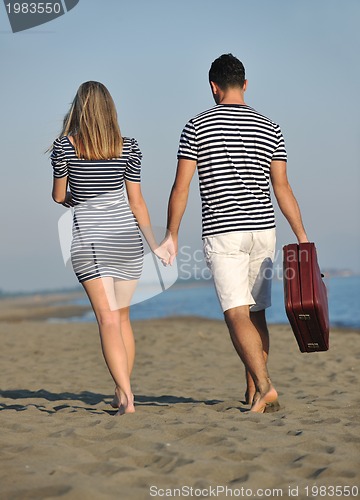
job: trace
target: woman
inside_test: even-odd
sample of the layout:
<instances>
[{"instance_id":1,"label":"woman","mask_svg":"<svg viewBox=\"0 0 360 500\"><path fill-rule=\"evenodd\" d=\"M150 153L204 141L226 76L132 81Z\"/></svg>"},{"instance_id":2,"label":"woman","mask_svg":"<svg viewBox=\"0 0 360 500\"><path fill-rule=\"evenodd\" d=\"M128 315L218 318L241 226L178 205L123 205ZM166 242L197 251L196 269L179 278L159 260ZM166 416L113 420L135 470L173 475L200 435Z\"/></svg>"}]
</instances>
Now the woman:
<instances>
[{"instance_id":1,"label":"woman","mask_svg":"<svg viewBox=\"0 0 360 500\"><path fill-rule=\"evenodd\" d=\"M123 138L118 125L116 109L111 95L103 84L90 80L80 86L69 111L65 117L61 134L53 143L51 158L54 175L52 196L55 202L74 207L73 236L71 251L72 264L77 277L87 293L98 323L103 354L110 373L115 383L115 394L112 406L118 409L117 415L135 412L130 380L135 356L135 344L129 316L130 300L141 273L144 253L139 226L150 246L165 265L169 260L169 255L164 246L158 247L152 233L148 211L140 189L141 152L135 139ZM127 194L127 204L124 186Z\"/></svg>"}]
</instances>

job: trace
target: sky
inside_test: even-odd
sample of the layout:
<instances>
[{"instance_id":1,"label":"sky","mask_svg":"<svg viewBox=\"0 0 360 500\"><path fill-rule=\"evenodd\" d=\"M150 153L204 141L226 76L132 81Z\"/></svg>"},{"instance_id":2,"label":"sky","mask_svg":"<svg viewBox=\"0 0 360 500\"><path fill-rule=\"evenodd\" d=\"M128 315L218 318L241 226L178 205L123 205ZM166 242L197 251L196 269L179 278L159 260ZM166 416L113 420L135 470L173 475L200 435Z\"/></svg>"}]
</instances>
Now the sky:
<instances>
[{"instance_id":1,"label":"sky","mask_svg":"<svg viewBox=\"0 0 360 500\"><path fill-rule=\"evenodd\" d=\"M360 76L360 2L356 0L224 0L220 2L212 0L80 0L78 5L64 15L48 23L22 32L12 33L4 5L0 4L0 59L1 63L0 128L1 149L0 272L0 290L7 292L49 290L78 285L71 268L64 266L58 236L58 219L66 210L51 200L52 172L46 150L60 132L62 121L80 84L88 80L99 80L107 86L115 101L122 133L137 139L143 154L142 188L154 226L165 227L167 202L175 174L177 149L181 130L189 118L214 105L208 82L208 71L212 61L223 53L232 53L244 63L248 82L245 102L279 124L284 135L288 154L288 176L302 213L304 223L310 240L316 243L321 268L348 268L360 273L359 189L360 185L360 106L359 102ZM197 181L194 177L187 210L181 226L179 264L184 255L195 254L198 261L201 247L201 212ZM287 223L277 209L277 248L280 261L282 245L296 241Z\"/></svg>"}]
</instances>

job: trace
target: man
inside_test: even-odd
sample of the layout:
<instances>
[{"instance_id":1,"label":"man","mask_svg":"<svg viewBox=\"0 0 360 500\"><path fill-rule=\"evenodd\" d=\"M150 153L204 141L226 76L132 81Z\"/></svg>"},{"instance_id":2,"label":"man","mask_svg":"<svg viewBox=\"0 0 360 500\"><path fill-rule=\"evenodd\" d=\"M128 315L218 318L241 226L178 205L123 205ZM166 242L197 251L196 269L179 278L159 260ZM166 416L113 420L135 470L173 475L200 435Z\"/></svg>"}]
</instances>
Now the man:
<instances>
[{"instance_id":1,"label":"man","mask_svg":"<svg viewBox=\"0 0 360 500\"><path fill-rule=\"evenodd\" d=\"M244 65L231 54L224 54L212 63L209 73L210 86L216 105L198 115L187 123L182 133L179 146L177 171L168 206L168 229L174 243L172 261L177 251L179 226L186 207L190 183L196 168L198 169L200 192L202 203L202 220L204 252L207 263L212 272L217 293L233 344L246 369L247 388L245 397L253 412L273 411L278 409L277 393L270 380L267 365L269 338L265 314L265 309L271 305L271 272L275 249L275 228L274 211L270 194L270 182L280 208L300 243L308 241L302 222L300 210L287 179L286 165L287 159L284 140L278 125L245 104L244 95L247 86Z\"/></svg>"}]
</instances>

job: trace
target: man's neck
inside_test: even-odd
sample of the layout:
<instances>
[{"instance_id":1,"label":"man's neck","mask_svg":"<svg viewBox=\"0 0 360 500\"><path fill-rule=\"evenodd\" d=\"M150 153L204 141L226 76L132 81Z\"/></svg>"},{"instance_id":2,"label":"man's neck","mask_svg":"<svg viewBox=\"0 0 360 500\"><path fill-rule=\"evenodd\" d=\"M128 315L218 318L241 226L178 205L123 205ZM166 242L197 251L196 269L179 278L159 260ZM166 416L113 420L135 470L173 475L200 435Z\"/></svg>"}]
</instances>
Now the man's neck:
<instances>
[{"instance_id":1,"label":"man's neck","mask_svg":"<svg viewBox=\"0 0 360 500\"><path fill-rule=\"evenodd\" d=\"M241 105L245 105L244 96L244 92L241 91L237 89L228 89L228 90L223 93L223 94L219 96L219 100L218 104L230 104Z\"/></svg>"}]
</instances>

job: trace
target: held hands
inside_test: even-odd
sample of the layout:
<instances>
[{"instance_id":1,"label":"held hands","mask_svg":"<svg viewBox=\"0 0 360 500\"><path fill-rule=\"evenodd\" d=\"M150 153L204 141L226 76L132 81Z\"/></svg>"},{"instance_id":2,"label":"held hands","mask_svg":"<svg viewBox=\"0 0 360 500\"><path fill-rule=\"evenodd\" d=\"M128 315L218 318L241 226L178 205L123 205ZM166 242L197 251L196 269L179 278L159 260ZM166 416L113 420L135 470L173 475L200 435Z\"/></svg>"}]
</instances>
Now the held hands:
<instances>
[{"instance_id":1,"label":"held hands","mask_svg":"<svg viewBox=\"0 0 360 500\"><path fill-rule=\"evenodd\" d=\"M148 245L153 253L160 259L164 266L171 265L175 259L176 253L176 248L172 237L170 232L168 231L163 241L159 245L156 240L151 226L150 224L146 225L138 225Z\"/></svg>"},{"instance_id":2,"label":"held hands","mask_svg":"<svg viewBox=\"0 0 360 500\"><path fill-rule=\"evenodd\" d=\"M166 248L164 246L160 245L157 249L154 250L154 254L159 258L164 266L166 266L169 264L170 260L170 255Z\"/></svg>"},{"instance_id":3,"label":"held hands","mask_svg":"<svg viewBox=\"0 0 360 500\"><path fill-rule=\"evenodd\" d=\"M172 265L176 257L177 251L177 239L173 238L169 232L161 243L159 247L154 250L155 255L160 259L164 266Z\"/></svg>"}]
</instances>

